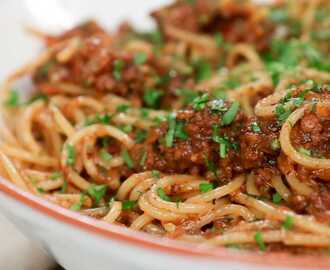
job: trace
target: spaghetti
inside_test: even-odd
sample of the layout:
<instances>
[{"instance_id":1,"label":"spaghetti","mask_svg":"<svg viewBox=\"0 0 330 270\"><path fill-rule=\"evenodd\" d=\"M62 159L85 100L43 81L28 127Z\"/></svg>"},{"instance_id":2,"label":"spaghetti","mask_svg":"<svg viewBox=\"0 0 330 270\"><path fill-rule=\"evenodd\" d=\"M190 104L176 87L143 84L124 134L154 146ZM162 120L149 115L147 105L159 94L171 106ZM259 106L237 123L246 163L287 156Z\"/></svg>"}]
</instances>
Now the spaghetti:
<instances>
[{"instance_id":1,"label":"spaghetti","mask_svg":"<svg viewBox=\"0 0 330 270\"><path fill-rule=\"evenodd\" d=\"M115 33L108 33L94 22L88 22L57 36L51 36L29 29L45 42L46 49L37 59L15 72L4 84L2 94L0 141L0 173L19 187L71 210L111 223L148 233L203 245L266 250L285 250L295 253L324 253L330 246L330 91L329 41L330 11L329 1L312 0L293 5L290 0L269 6L256 5L248 1L179 1L152 13L159 26L153 32L141 33L124 23ZM21 80L30 80L33 92L28 100L22 97L17 86Z\"/></svg>"}]
</instances>

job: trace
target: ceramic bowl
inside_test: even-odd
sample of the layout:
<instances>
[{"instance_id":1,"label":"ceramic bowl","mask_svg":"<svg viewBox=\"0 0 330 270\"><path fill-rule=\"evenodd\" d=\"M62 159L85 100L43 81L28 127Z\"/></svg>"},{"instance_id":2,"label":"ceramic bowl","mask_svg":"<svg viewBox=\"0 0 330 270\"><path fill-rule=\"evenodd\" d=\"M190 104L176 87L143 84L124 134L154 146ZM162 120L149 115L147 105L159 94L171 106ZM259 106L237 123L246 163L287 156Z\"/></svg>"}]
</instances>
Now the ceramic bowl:
<instances>
[{"instance_id":1,"label":"ceramic bowl","mask_svg":"<svg viewBox=\"0 0 330 270\"><path fill-rule=\"evenodd\" d=\"M238 251L224 248L208 249L167 239L162 239L86 217L52 204L19 189L7 180L0 178L0 207L2 212L27 236L36 241L67 270L142 269L146 270L163 269L179 269L200 270L224 269L228 270L303 269L330 269L330 259L305 256L293 256L282 253L273 253L267 254ZM36 54L40 46L37 42L23 32L23 25L32 25L46 31L54 31L63 30L73 25L85 17L94 17L107 26L113 27L118 24L119 20L128 19L135 25L139 27L149 27L150 23L145 15L152 9L168 1L156 0L140 1L132 0L110 1L94 0L93 2L85 0L46 0L1 0L0 5L0 31L2 35L2 41L0 45L0 79L17 67L21 65Z\"/></svg>"}]
</instances>

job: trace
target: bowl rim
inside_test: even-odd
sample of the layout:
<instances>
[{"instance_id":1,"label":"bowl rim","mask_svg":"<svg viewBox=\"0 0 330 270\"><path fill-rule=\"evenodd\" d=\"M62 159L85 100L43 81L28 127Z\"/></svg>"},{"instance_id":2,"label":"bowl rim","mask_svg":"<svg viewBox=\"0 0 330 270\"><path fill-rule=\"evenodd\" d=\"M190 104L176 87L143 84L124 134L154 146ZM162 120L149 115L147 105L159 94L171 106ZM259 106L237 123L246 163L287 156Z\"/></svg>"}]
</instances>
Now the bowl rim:
<instances>
[{"instance_id":1,"label":"bowl rim","mask_svg":"<svg viewBox=\"0 0 330 270\"><path fill-rule=\"evenodd\" d=\"M171 255L182 256L195 259L210 259L214 261L220 261L242 263L247 263L251 265L268 266L270 265L280 267L298 267L301 269L330 269L330 260L325 257L318 256L304 255L295 256L284 252L273 252L265 253L244 251L242 252L235 252L223 247L219 247L211 249L209 248L196 247L196 245L179 241L153 236L140 232L136 232L128 228L106 223L102 221L88 217L61 207L42 198L36 196L26 191L22 190L6 179L0 177L0 190L5 195L45 216L56 220L67 225L71 225L77 229L82 230L91 234L101 236L107 239L113 239L117 241L153 251L164 252Z\"/></svg>"}]
</instances>

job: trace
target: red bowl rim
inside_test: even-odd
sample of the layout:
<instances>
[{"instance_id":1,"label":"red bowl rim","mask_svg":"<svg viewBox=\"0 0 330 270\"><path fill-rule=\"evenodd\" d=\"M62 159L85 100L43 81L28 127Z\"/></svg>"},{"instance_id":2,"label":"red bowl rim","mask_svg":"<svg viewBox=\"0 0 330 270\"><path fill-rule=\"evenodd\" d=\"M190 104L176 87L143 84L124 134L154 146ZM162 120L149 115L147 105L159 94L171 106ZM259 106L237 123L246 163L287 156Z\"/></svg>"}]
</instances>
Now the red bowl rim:
<instances>
[{"instance_id":1,"label":"red bowl rim","mask_svg":"<svg viewBox=\"0 0 330 270\"><path fill-rule=\"evenodd\" d=\"M208 259L218 261L255 264L262 266L267 266L298 267L301 269L330 269L330 259L323 257L304 255L295 256L287 253L272 252L265 254L257 252L237 252L221 247L213 249L200 248L192 244L157 237L138 232L119 226L106 223L71 211L49 202L32 194L22 190L7 180L0 177L0 190L6 195L21 203L46 216L90 233L119 241L149 250L168 253L174 255L197 259Z\"/></svg>"}]
</instances>

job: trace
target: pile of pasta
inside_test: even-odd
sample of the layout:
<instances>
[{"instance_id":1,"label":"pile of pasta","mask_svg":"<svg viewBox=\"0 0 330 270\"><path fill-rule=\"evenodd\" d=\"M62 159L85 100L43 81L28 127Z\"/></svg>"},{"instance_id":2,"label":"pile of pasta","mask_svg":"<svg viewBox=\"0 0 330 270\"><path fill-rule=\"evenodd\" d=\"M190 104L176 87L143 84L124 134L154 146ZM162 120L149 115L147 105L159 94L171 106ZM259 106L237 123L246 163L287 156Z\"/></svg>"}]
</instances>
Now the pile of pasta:
<instances>
[{"instance_id":1,"label":"pile of pasta","mask_svg":"<svg viewBox=\"0 0 330 270\"><path fill-rule=\"evenodd\" d=\"M72 210L111 223L152 234L192 242L198 245L267 250L286 250L296 253L324 253L330 246L330 88L329 43L330 9L328 1L287 1L271 6L260 6L247 1L239 4L234 1L178 1L154 14L159 26L153 32L141 33L124 24L115 33L108 33L94 22L86 23L57 36L52 36L29 29L45 42L45 49L36 59L18 70L5 81L1 93L0 160L1 174L21 188L38 196ZM218 117L220 135L205 139L206 144L219 150L214 159L210 157L202 165L197 157L180 147L188 140L194 146L192 135L177 115ZM229 159L232 154L242 155L243 141L231 139L229 134L237 132L240 124L249 127L238 132L268 137L262 123L266 123L274 138L269 146L271 159L252 162L237 169ZM204 24L191 28L173 23L176 12L184 18L186 13ZM236 30L240 22L250 26L253 31L244 33L244 37ZM175 160L176 155L182 155L192 164L188 169ZM206 125L191 133L195 136L214 132ZM303 122L311 127L309 133L303 137L298 128ZM255 140L255 152L263 151L264 141ZM225 165L231 173L229 178L224 172ZM25 99L26 87L32 93ZM319 130L322 140L313 133ZM136 149L144 149L139 156ZM270 176L262 176L270 170Z\"/></svg>"}]
</instances>

